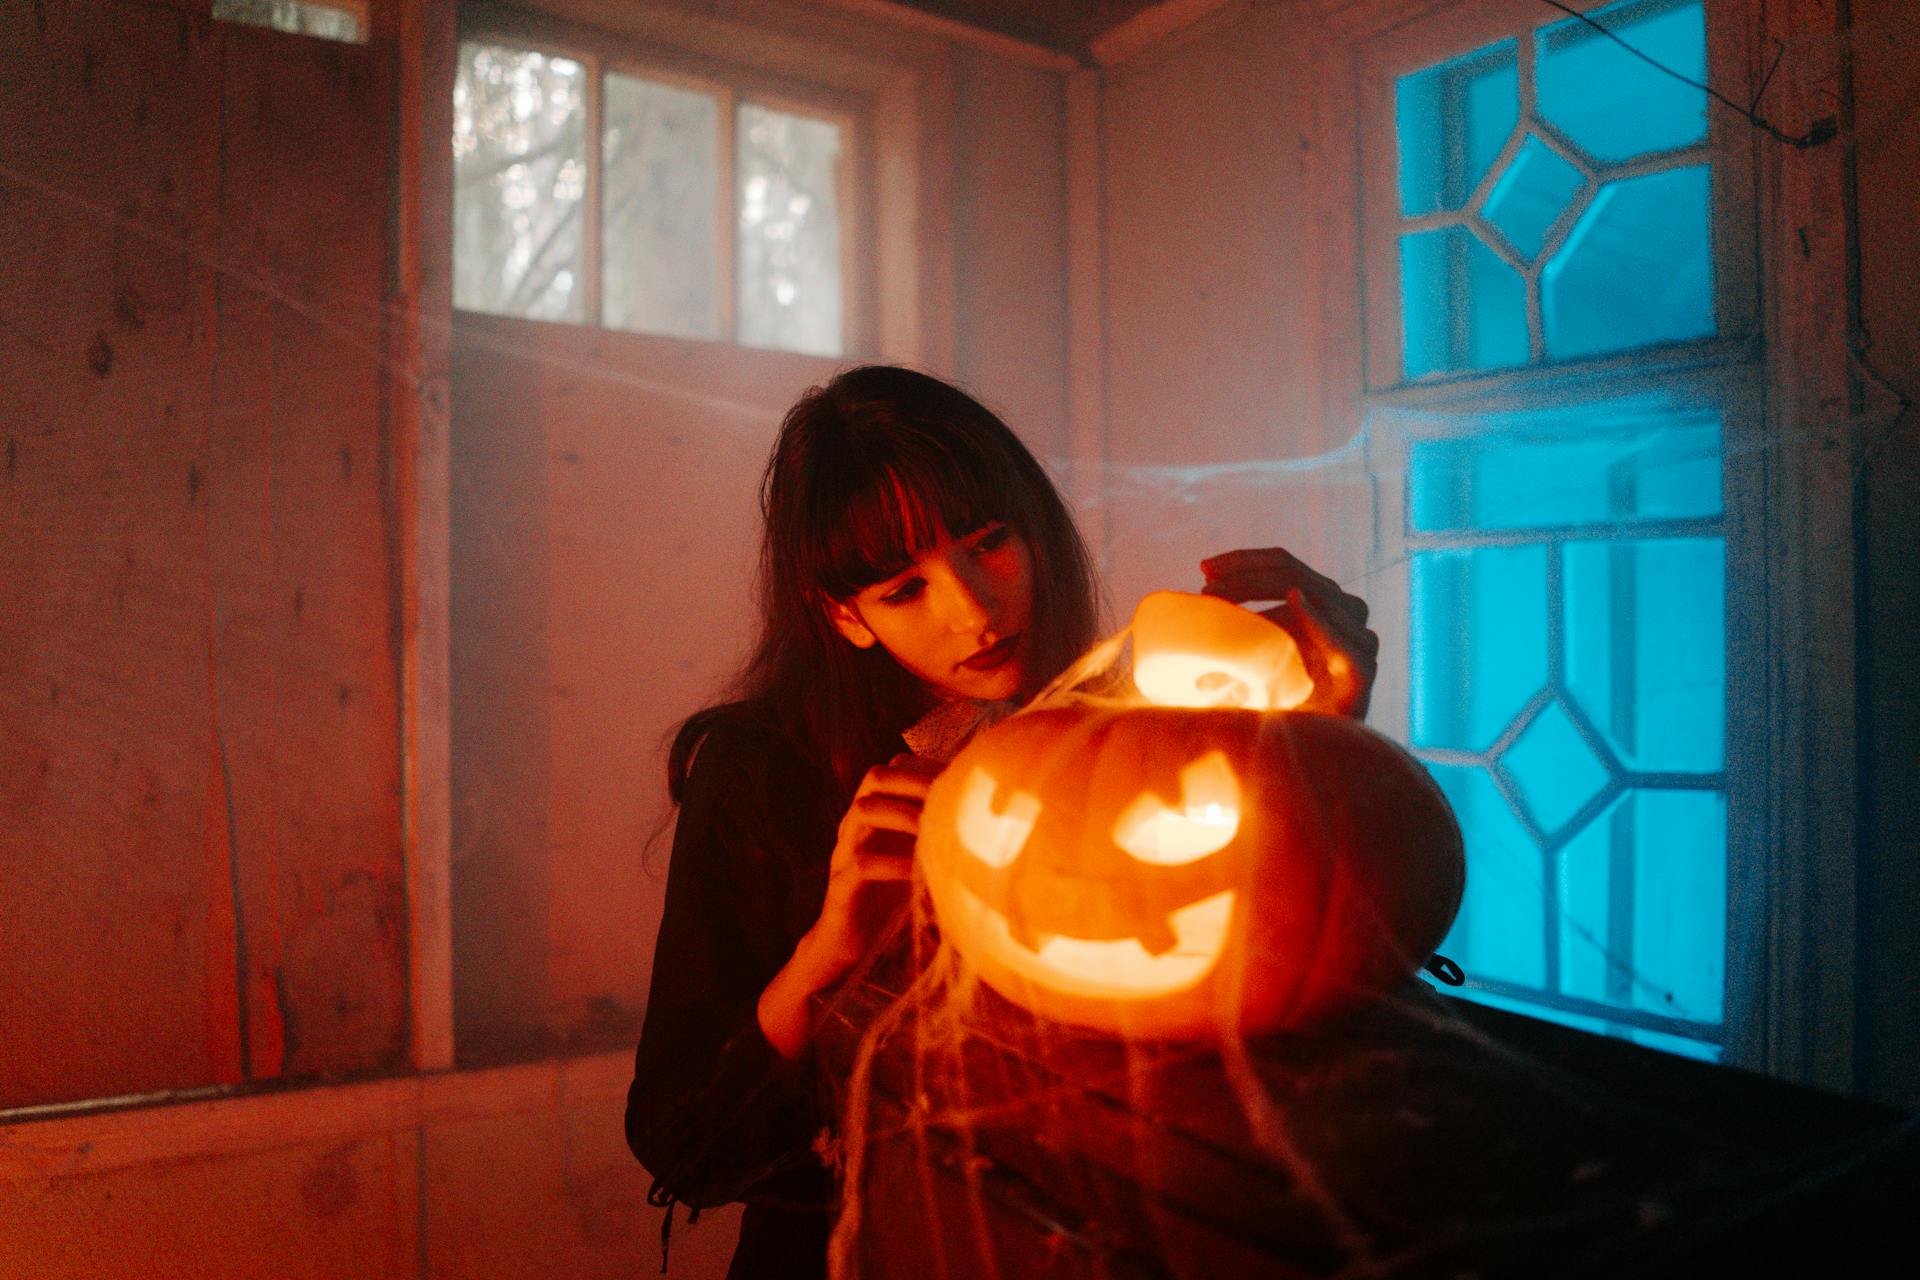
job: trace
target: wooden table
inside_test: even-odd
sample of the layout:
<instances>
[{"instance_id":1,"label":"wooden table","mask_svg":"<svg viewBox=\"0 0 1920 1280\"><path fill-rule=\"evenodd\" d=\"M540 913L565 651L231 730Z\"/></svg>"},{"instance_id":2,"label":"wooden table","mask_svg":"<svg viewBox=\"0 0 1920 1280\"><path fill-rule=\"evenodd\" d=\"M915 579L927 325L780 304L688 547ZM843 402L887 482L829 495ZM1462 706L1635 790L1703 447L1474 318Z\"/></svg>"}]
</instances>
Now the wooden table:
<instances>
[{"instance_id":1,"label":"wooden table","mask_svg":"<svg viewBox=\"0 0 1920 1280\"><path fill-rule=\"evenodd\" d=\"M910 973L898 960L845 987L826 1010L822 1043L827 1079L860 1081L865 1104L841 1141L859 1194L851 1260L862 1277L1110 1277L1117 1280L1354 1275L1497 1277L1909 1275L1916 1262L1909 1221L1920 1214L1920 1129L1906 1115L1433 994L1423 984L1314 1032L1248 1041L1237 1054L1193 1046L1131 1045L1043 1024L983 989L958 1023L898 999Z\"/></svg>"}]
</instances>

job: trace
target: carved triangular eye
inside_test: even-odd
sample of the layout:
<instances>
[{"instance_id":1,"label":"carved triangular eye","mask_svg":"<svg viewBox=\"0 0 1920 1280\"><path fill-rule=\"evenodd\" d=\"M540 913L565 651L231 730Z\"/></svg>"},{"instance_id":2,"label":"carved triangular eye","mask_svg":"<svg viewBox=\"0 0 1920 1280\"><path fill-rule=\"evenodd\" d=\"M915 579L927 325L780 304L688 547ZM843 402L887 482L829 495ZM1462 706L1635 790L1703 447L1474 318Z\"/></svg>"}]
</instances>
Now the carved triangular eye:
<instances>
[{"instance_id":1,"label":"carved triangular eye","mask_svg":"<svg viewBox=\"0 0 1920 1280\"><path fill-rule=\"evenodd\" d=\"M1224 849L1237 835L1240 815L1240 788L1225 754L1216 750L1181 769L1181 796L1177 807L1169 807L1151 792L1138 796L1117 819L1113 831L1113 842L1137 860L1157 865L1172 866L1192 862Z\"/></svg>"},{"instance_id":2,"label":"carved triangular eye","mask_svg":"<svg viewBox=\"0 0 1920 1280\"><path fill-rule=\"evenodd\" d=\"M971 854L992 867L1006 867L1018 857L1038 820L1041 810L1040 800L1031 793L1016 791L1011 794L1003 812L996 812L992 804L997 783L982 769L976 766L968 776L958 800L955 829L960 842Z\"/></svg>"}]
</instances>

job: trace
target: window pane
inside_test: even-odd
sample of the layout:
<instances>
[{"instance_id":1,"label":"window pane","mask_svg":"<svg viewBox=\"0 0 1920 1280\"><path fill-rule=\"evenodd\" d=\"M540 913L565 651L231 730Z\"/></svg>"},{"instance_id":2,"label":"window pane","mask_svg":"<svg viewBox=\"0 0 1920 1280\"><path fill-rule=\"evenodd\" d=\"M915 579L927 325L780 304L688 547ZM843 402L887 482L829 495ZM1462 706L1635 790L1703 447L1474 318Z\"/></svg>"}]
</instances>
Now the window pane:
<instances>
[{"instance_id":1,"label":"window pane","mask_svg":"<svg viewBox=\"0 0 1920 1280\"><path fill-rule=\"evenodd\" d=\"M1715 1025L1724 1017L1725 876L1725 802L1719 792L1631 790L1560 851L1562 990L1580 998ZM1696 1045L1692 1050L1704 1056L1712 1047ZM1660 1044L1671 1051L1688 1052L1685 1047Z\"/></svg>"},{"instance_id":2,"label":"window pane","mask_svg":"<svg viewBox=\"0 0 1920 1280\"><path fill-rule=\"evenodd\" d=\"M468 42L461 47L454 102L454 302L457 307L534 318L584 320L582 291L578 287L583 245L582 204L586 180L584 70L579 62L536 52Z\"/></svg>"},{"instance_id":3,"label":"window pane","mask_svg":"<svg viewBox=\"0 0 1920 1280\"><path fill-rule=\"evenodd\" d=\"M1428 765L1453 808L1465 838L1467 868L1465 896L1459 916L1439 950L1460 964L1470 978L1489 978L1536 988L1545 981L1543 876L1539 848L1521 826L1485 771L1477 768Z\"/></svg>"},{"instance_id":4,"label":"window pane","mask_svg":"<svg viewBox=\"0 0 1920 1280\"><path fill-rule=\"evenodd\" d=\"M719 338L719 106L712 94L609 73L604 83L603 322L609 327L698 338Z\"/></svg>"},{"instance_id":5,"label":"window pane","mask_svg":"<svg viewBox=\"0 0 1920 1280\"><path fill-rule=\"evenodd\" d=\"M1463 206L1513 131L1518 117L1518 82L1514 41L1507 41L1402 78L1395 85L1402 215L1415 217Z\"/></svg>"},{"instance_id":6,"label":"window pane","mask_svg":"<svg viewBox=\"0 0 1920 1280\"><path fill-rule=\"evenodd\" d=\"M1724 543L1717 538L1572 543L1565 550L1565 599L1568 685L1579 706L1629 767L1656 772L1716 772L1723 767L1725 702Z\"/></svg>"},{"instance_id":7,"label":"window pane","mask_svg":"<svg viewBox=\"0 0 1920 1280\"><path fill-rule=\"evenodd\" d=\"M1413 596L1410 637L1412 673L1411 740L1417 746L1482 751L1491 746L1547 680L1546 548L1535 545L1423 552L1412 557L1409 567Z\"/></svg>"},{"instance_id":8,"label":"window pane","mask_svg":"<svg viewBox=\"0 0 1920 1280\"><path fill-rule=\"evenodd\" d=\"M1467 228L1458 226L1401 237L1405 377L1410 381L1431 374L1526 364L1529 349L1525 282L1509 265Z\"/></svg>"},{"instance_id":9,"label":"window pane","mask_svg":"<svg viewBox=\"0 0 1920 1280\"><path fill-rule=\"evenodd\" d=\"M1631 407L1592 406L1547 418L1525 428L1495 429L1484 435L1417 442L1410 447L1407 491L1410 528L1423 533L1450 529L1499 530L1709 517L1721 512L1720 433L1717 419L1637 412Z\"/></svg>"},{"instance_id":10,"label":"window pane","mask_svg":"<svg viewBox=\"0 0 1920 1280\"><path fill-rule=\"evenodd\" d=\"M1712 791L1642 791L1632 794L1636 813L1633 846L1635 884L1633 950L1635 1005L1649 1011L1709 1023L1721 1022L1724 1007L1726 894L1725 795Z\"/></svg>"},{"instance_id":11,"label":"window pane","mask_svg":"<svg viewBox=\"0 0 1920 1280\"><path fill-rule=\"evenodd\" d=\"M744 344L828 355L843 351L842 262L838 175L843 140L840 127L828 121L776 111L748 103L738 108L738 338Z\"/></svg>"},{"instance_id":12,"label":"window pane","mask_svg":"<svg viewBox=\"0 0 1920 1280\"><path fill-rule=\"evenodd\" d=\"M1543 29L1537 36L1537 100L1542 115L1596 160L1613 164L1643 154L1677 148L1705 140L1707 124L1707 96L1700 90L1663 73L1586 23L1568 19ZM1631 1L1596 11L1590 16L1646 55L1699 83L1706 83L1705 26L1700 0Z\"/></svg>"},{"instance_id":13,"label":"window pane","mask_svg":"<svg viewBox=\"0 0 1920 1280\"><path fill-rule=\"evenodd\" d=\"M229 21L349 43L366 43L367 34L362 18L364 4L332 4L310 0L214 0L210 16L217 20Z\"/></svg>"},{"instance_id":14,"label":"window pane","mask_svg":"<svg viewBox=\"0 0 1920 1280\"><path fill-rule=\"evenodd\" d=\"M1500 231L1523 258L1530 260L1539 254L1549 229L1565 213L1585 184L1584 174L1535 136L1529 135L1490 193L1483 210L1484 217Z\"/></svg>"},{"instance_id":15,"label":"window pane","mask_svg":"<svg viewBox=\"0 0 1920 1280\"><path fill-rule=\"evenodd\" d=\"M1604 185L1542 274L1546 344L1551 357L1571 358L1712 335L1716 330L1710 248L1710 187L1708 167L1699 165Z\"/></svg>"}]
</instances>

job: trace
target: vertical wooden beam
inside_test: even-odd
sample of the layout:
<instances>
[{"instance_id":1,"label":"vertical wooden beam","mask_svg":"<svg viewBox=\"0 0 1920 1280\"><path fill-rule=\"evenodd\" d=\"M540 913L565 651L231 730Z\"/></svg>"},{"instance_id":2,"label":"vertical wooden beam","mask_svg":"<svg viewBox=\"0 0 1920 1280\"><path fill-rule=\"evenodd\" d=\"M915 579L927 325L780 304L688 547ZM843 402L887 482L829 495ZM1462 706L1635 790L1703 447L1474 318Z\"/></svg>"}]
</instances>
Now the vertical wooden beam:
<instances>
[{"instance_id":1,"label":"vertical wooden beam","mask_svg":"<svg viewBox=\"0 0 1920 1280\"><path fill-rule=\"evenodd\" d=\"M403 0L389 9L399 87L394 125L393 273L389 289L391 395L399 565L396 606L401 632L401 727L403 826L408 897L412 1062L417 1070L447 1069L454 1063L450 874L449 537L449 465L451 308L452 92L458 52L453 0Z\"/></svg>"},{"instance_id":2,"label":"vertical wooden beam","mask_svg":"<svg viewBox=\"0 0 1920 1280\"><path fill-rule=\"evenodd\" d=\"M1856 633L1853 416L1858 398L1847 350L1854 297L1846 155L1840 142L1796 149L1755 133L1768 380L1764 470L1766 615L1774 629L1768 643L1764 846L1772 856L1760 1066L1777 1075L1834 1089L1855 1085L1857 983ZM1837 116L1852 92L1845 69L1843 20L1827 0L1769 0L1753 9L1755 26L1749 45L1756 84L1780 43L1789 49L1765 113L1789 134L1806 134L1823 117Z\"/></svg>"}]
</instances>

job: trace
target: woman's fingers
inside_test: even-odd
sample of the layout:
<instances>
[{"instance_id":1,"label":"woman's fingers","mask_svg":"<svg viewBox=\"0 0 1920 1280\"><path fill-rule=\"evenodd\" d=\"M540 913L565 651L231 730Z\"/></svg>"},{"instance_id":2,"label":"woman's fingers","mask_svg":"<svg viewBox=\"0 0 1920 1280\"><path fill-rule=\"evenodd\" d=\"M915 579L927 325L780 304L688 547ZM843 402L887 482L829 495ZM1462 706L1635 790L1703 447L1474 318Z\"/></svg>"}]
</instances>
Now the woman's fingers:
<instances>
[{"instance_id":1,"label":"woman's fingers","mask_svg":"<svg viewBox=\"0 0 1920 1280\"><path fill-rule=\"evenodd\" d=\"M849 809L847 821L855 827L880 828L913 835L917 832L924 803L923 799L876 792L856 797Z\"/></svg>"},{"instance_id":2,"label":"woman's fingers","mask_svg":"<svg viewBox=\"0 0 1920 1280\"><path fill-rule=\"evenodd\" d=\"M1354 716L1365 714L1377 668L1378 638L1374 633L1316 609L1298 588L1289 591L1284 608L1269 613L1297 639L1315 688L1304 709Z\"/></svg>"},{"instance_id":3,"label":"woman's fingers","mask_svg":"<svg viewBox=\"0 0 1920 1280\"><path fill-rule=\"evenodd\" d=\"M1324 614L1348 613L1363 627L1370 612L1364 599L1346 591L1336 582L1308 565L1281 547L1232 551L1202 561L1203 592L1239 603L1264 600L1284 600L1289 590L1298 588Z\"/></svg>"}]
</instances>

